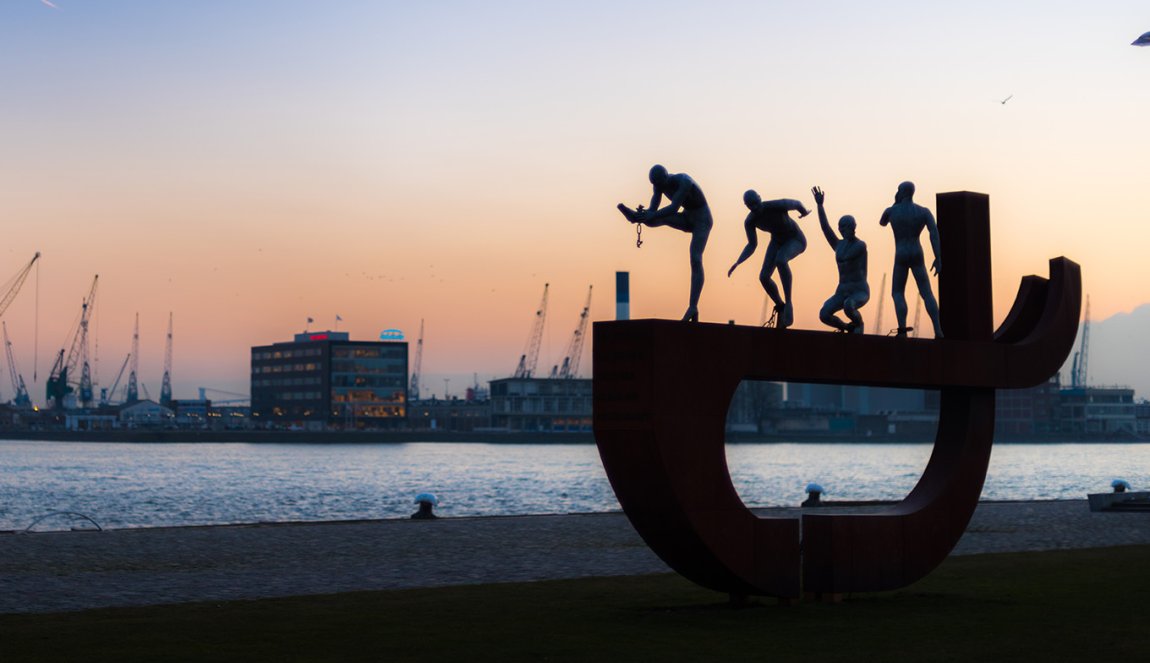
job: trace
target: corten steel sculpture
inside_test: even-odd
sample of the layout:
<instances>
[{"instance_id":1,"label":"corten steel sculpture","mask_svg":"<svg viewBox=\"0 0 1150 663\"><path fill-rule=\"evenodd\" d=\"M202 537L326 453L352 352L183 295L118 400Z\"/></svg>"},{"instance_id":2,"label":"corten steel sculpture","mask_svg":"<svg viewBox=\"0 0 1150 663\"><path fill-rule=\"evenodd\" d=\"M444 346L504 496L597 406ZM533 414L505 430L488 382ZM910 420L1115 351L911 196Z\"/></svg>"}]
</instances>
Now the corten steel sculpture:
<instances>
[{"instance_id":1,"label":"corten steel sculpture","mask_svg":"<svg viewBox=\"0 0 1150 663\"><path fill-rule=\"evenodd\" d=\"M928 574L949 554L968 524L981 492L993 440L996 389L1038 385L1059 369L1075 338L1080 305L1080 267L1064 257L1050 260L1049 277L1025 276L1010 314L996 332L992 322L988 196L964 192L939 194L937 205L946 269L939 281L945 339L921 339L648 320L595 323L594 332L594 430L604 467L625 513L650 547L677 572L706 587L736 595L799 596L801 590L817 593L890 590L908 585ZM801 532L798 518L758 518L743 504L732 485L725 458L724 423L731 397L742 379L750 379L940 389L940 420L933 453L918 484L903 501L881 512L863 515L824 513L803 515Z\"/></svg>"}]
</instances>

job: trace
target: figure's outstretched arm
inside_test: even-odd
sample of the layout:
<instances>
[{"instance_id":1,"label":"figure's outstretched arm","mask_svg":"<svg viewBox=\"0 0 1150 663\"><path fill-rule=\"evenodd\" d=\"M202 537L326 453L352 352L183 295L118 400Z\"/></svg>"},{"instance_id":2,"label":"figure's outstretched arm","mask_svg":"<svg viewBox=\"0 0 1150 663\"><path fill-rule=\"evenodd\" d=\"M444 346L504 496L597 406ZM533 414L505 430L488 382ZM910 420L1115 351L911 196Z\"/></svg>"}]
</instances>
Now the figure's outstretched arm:
<instances>
[{"instance_id":1,"label":"figure's outstretched arm","mask_svg":"<svg viewBox=\"0 0 1150 663\"><path fill-rule=\"evenodd\" d=\"M747 243L744 249L736 261L728 271L728 277L730 277L737 267L751 256L755 251L757 247L757 237L756 230L752 222L753 215L748 215L745 224L745 229L747 236Z\"/></svg>"},{"instance_id":2,"label":"figure's outstretched arm","mask_svg":"<svg viewBox=\"0 0 1150 663\"><path fill-rule=\"evenodd\" d=\"M931 268L936 275L940 274L941 268L940 234L937 225L933 216L929 210L925 210L926 218L926 225L929 235L932 248L935 258Z\"/></svg>"},{"instance_id":3,"label":"figure's outstretched arm","mask_svg":"<svg viewBox=\"0 0 1150 663\"><path fill-rule=\"evenodd\" d=\"M820 226L824 235L832 249L836 248L840 240L833 231L829 223L824 206L825 194L818 186L812 188L812 193L816 202Z\"/></svg>"},{"instance_id":4,"label":"figure's outstretched arm","mask_svg":"<svg viewBox=\"0 0 1150 663\"><path fill-rule=\"evenodd\" d=\"M879 222L881 226L885 226L889 224L890 220L889 218L890 208L887 208L882 214Z\"/></svg>"},{"instance_id":5,"label":"figure's outstretched arm","mask_svg":"<svg viewBox=\"0 0 1150 663\"><path fill-rule=\"evenodd\" d=\"M775 199L777 200L764 201L760 204L762 208L770 210L779 210L788 212L795 211L799 213L799 218L802 218L810 214L810 210L805 207L801 201L793 199Z\"/></svg>"},{"instance_id":6,"label":"figure's outstretched arm","mask_svg":"<svg viewBox=\"0 0 1150 663\"><path fill-rule=\"evenodd\" d=\"M691 182L685 178L682 178L675 192L672 196L667 206L661 209L656 206L662 197L657 188L652 199L651 214L651 218L655 218L672 215L676 213L681 209L683 202L690 190ZM658 200L655 196L659 196Z\"/></svg>"},{"instance_id":7,"label":"figure's outstretched arm","mask_svg":"<svg viewBox=\"0 0 1150 663\"><path fill-rule=\"evenodd\" d=\"M658 205L662 202L662 193L658 187L653 186L653 191L650 203L646 211L646 217L649 218L653 216L658 209Z\"/></svg>"}]
</instances>

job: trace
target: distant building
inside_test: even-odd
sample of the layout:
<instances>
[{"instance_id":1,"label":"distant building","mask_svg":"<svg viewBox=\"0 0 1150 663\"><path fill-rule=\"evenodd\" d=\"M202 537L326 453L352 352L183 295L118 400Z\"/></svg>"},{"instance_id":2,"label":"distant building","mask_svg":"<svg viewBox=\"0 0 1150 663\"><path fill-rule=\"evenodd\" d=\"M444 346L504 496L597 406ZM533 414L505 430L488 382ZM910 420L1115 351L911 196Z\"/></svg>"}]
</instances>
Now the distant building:
<instances>
[{"instance_id":1,"label":"distant building","mask_svg":"<svg viewBox=\"0 0 1150 663\"><path fill-rule=\"evenodd\" d=\"M175 422L177 426L184 428L206 428L208 424L209 414L211 407L211 401L207 399L173 399L170 404L171 409L175 412Z\"/></svg>"},{"instance_id":2,"label":"distant building","mask_svg":"<svg viewBox=\"0 0 1150 663\"><path fill-rule=\"evenodd\" d=\"M111 409L117 413L121 427L132 428L145 428L170 427L174 425L175 419L175 414L173 410L150 400L140 400L132 403L121 405Z\"/></svg>"},{"instance_id":3,"label":"distant building","mask_svg":"<svg viewBox=\"0 0 1150 663\"><path fill-rule=\"evenodd\" d=\"M865 386L843 386L843 408L856 411L860 415L899 414L906 413L911 414L938 413L937 391L931 390Z\"/></svg>"},{"instance_id":4,"label":"distant building","mask_svg":"<svg viewBox=\"0 0 1150 663\"><path fill-rule=\"evenodd\" d=\"M790 407L841 410L853 412L859 415L936 412L938 407L937 399L930 390L826 384L788 383L787 388L787 402Z\"/></svg>"},{"instance_id":5,"label":"distant building","mask_svg":"<svg viewBox=\"0 0 1150 663\"><path fill-rule=\"evenodd\" d=\"M65 430L72 431L95 431L112 430L120 428L120 420L117 414L105 412L98 413L87 411L73 411L65 414L64 423Z\"/></svg>"},{"instance_id":6,"label":"distant building","mask_svg":"<svg viewBox=\"0 0 1150 663\"><path fill-rule=\"evenodd\" d=\"M170 407L175 411L175 423L179 428L221 430L239 430L248 428L250 421L250 407L245 405L217 405L211 399L173 399Z\"/></svg>"},{"instance_id":7,"label":"distant building","mask_svg":"<svg viewBox=\"0 0 1150 663\"><path fill-rule=\"evenodd\" d=\"M351 341L347 332L324 331L311 333L295 334L295 341L251 348L251 415L254 425L261 427L319 429L331 428L352 429L395 428L405 426L407 414L406 389L408 366L408 343L401 341Z\"/></svg>"},{"instance_id":8,"label":"distant building","mask_svg":"<svg viewBox=\"0 0 1150 663\"><path fill-rule=\"evenodd\" d=\"M588 432L592 430L592 379L505 378L490 381L491 405L491 424L493 428L514 431L559 432Z\"/></svg>"},{"instance_id":9,"label":"distant building","mask_svg":"<svg viewBox=\"0 0 1150 663\"><path fill-rule=\"evenodd\" d=\"M1002 389L996 391L995 435L1011 437L1042 436L1060 432L1059 420L1061 396L1059 376L1056 375L1047 381L1034 387L1022 389Z\"/></svg>"},{"instance_id":10,"label":"distant building","mask_svg":"<svg viewBox=\"0 0 1150 663\"><path fill-rule=\"evenodd\" d=\"M787 383L786 411L774 415L777 432L804 432L849 435L864 437L888 435L927 439L936 433L939 409L938 391L934 390L827 384Z\"/></svg>"},{"instance_id":11,"label":"distant building","mask_svg":"<svg viewBox=\"0 0 1150 663\"><path fill-rule=\"evenodd\" d=\"M409 403L408 414L408 424L411 429L418 430L461 432L468 432L491 427L491 404L489 400L457 399L442 400L433 398Z\"/></svg>"},{"instance_id":12,"label":"distant building","mask_svg":"<svg viewBox=\"0 0 1150 663\"><path fill-rule=\"evenodd\" d=\"M776 409L769 412L761 428L762 433L806 435L810 434L848 436L854 433L856 421L855 413L834 408L823 407L813 408L800 406Z\"/></svg>"},{"instance_id":13,"label":"distant building","mask_svg":"<svg viewBox=\"0 0 1150 663\"><path fill-rule=\"evenodd\" d=\"M1144 400L1135 405L1136 423L1136 431L1140 437L1150 437L1150 402Z\"/></svg>"},{"instance_id":14,"label":"distant building","mask_svg":"<svg viewBox=\"0 0 1150 663\"><path fill-rule=\"evenodd\" d=\"M1074 387L1060 390L1060 415L1061 433L1073 435L1119 437L1136 435L1137 420L1133 389L1121 387Z\"/></svg>"},{"instance_id":15,"label":"distant building","mask_svg":"<svg viewBox=\"0 0 1150 663\"><path fill-rule=\"evenodd\" d=\"M726 426L729 432L761 433L770 432L773 426L767 422L774 420L771 414L781 408L783 399L783 384L765 381L743 380L735 391L728 412Z\"/></svg>"},{"instance_id":16,"label":"distant building","mask_svg":"<svg viewBox=\"0 0 1150 663\"><path fill-rule=\"evenodd\" d=\"M786 383L786 398L787 406L791 408L804 408L842 410L844 403L844 389L843 385L829 384L795 383Z\"/></svg>"}]
</instances>

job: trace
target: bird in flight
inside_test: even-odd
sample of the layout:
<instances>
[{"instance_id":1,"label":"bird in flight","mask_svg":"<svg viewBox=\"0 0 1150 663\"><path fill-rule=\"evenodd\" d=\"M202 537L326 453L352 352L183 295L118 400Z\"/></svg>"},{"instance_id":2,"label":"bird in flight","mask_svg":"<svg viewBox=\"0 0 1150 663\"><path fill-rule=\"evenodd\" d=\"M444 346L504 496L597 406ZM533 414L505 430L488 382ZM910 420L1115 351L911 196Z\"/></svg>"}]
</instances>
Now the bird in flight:
<instances>
[{"instance_id":1,"label":"bird in flight","mask_svg":"<svg viewBox=\"0 0 1150 663\"><path fill-rule=\"evenodd\" d=\"M1146 32L1133 42L1131 45L1143 47L1150 46L1150 32Z\"/></svg>"},{"instance_id":2,"label":"bird in flight","mask_svg":"<svg viewBox=\"0 0 1150 663\"><path fill-rule=\"evenodd\" d=\"M1000 104L1004 105L1013 97L1013 93L1007 97L999 101Z\"/></svg>"}]
</instances>

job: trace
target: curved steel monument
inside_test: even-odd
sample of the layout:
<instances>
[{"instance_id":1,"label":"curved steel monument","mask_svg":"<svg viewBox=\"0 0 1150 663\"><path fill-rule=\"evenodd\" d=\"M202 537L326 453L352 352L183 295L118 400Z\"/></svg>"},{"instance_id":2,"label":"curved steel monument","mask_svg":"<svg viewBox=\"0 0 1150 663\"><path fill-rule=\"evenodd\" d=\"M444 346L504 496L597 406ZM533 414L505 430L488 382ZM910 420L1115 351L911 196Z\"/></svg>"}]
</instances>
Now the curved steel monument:
<instances>
[{"instance_id":1,"label":"curved steel monument","mask_svg":"<svg viewBox=\"0 0 1150 663\"><path fill-rule=\"evenodd\" d=\"M996 332L993 327L988 196L963 191L937 195L937 211L945 269L939 281L942 340L652 320L600 322L594 326L594 432L607 475L628 517L649 546L678 573L705 587L733 594L797 598L801 592L828 593L889 590L909 585L932 571L950 552L966 528L979 500L993 441L996 389L1029 387L1045 381L1059 369L1072 346L1077 331L1081 294L1079 265L1063 257L1050 260L1048 278L1025 276L1010 314ZM881 512L863 515L820 513L794 518L759 518L737 496L726 464L724 426L731 397L743 379L938 389L941 393L940 418L933 452L922 477L905 500Z\"/></svg>"}]
</instances>

